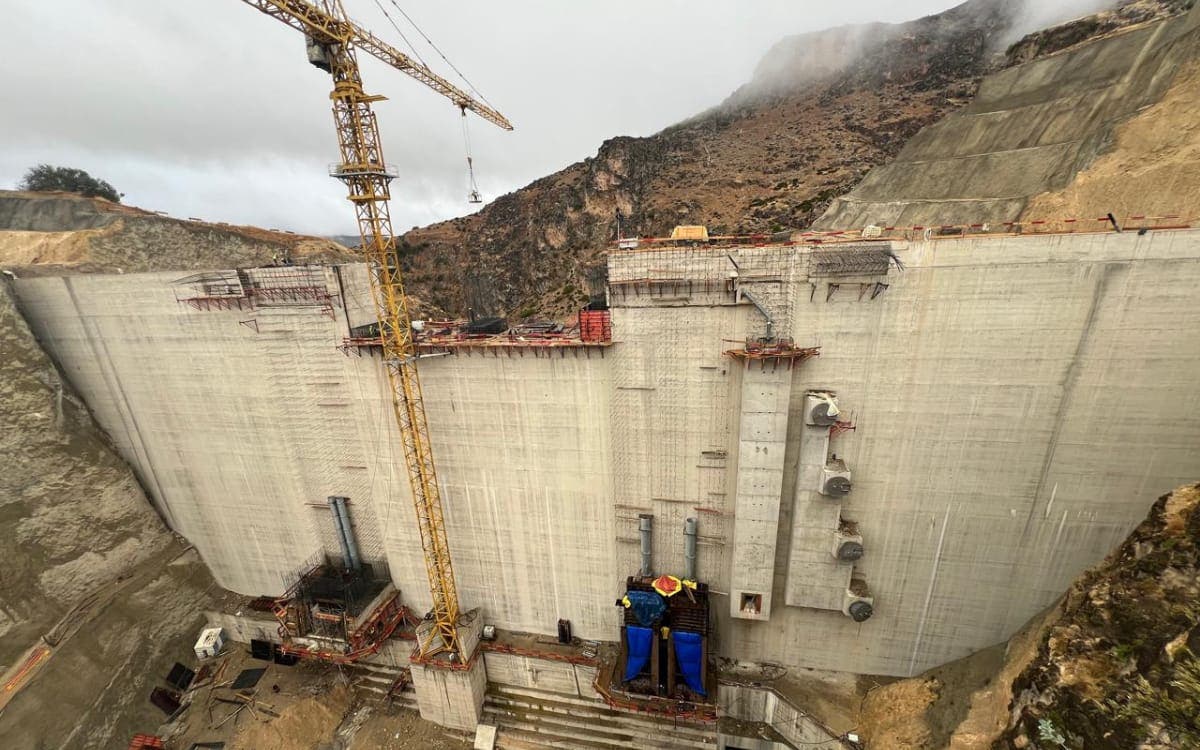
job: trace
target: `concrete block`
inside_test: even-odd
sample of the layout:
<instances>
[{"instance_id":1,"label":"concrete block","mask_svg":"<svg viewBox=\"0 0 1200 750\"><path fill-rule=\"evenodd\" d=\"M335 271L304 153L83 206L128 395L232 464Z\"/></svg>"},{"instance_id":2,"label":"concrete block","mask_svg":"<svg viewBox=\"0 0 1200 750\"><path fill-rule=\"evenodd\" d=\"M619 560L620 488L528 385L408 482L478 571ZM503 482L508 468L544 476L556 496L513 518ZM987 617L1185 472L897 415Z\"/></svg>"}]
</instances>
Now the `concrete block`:
<instances>
[{"instance_id":1,"label":"concrete block","mask_svg":"<svg viewBox=\"0 0 1200 750\"><path fill-rule=\"evenodd\" d=\"M477 659L466 669L457 669L413 663L410 668L420 713L422 718L442 726L465 731L474 731L481 717L487 679L486 671L482 659Z\"/></svg>"},{"instance_id":2,"label":"concrete block","mask_svg":"<svg viewBox=\"0 0 1200 750\"><path fill-rule=\"evenodd\" d=\"M780 695L769 688L721 684L718 694L718 700L725 714L744 722L754 722L768 725L796 747L810 747L836 750L842 747L841 743L830 731ZM743 748L780 748L789 746L740 734L722 734L718 739L718 747Z\"/></svg>"},{"instance_id":3,"label":"concrete block","mask_svg":"<svg viewBox=\"0 0 1200 750\"><path fill-rule=\"evenodd\" d=\"M230 613L211 611L205 611L205 618L209 626L222 629L228 640L240 643L247 644L252 640L260 640L279 643L278 622L268 614L256 612L244 612Z\"/></svg>"},{"instance_id":4,"label":"concrete block","mask_svg":"<svg viewBox=\"0 0 1200 750\"><path fill-rule=\"evenodd\" d=\"M730 597L730 613L735 619L766 620L770 618L776 543L783 483L783 468L786 455L787 427L789 414L787 394L791 389L792 372L790 368L767 369L749 361L744 367L740 384L738 445ZM773 413L757 411L765 406L776 409L781 402L782 409Z\"/></svg>"},{"instance_id":5,"label":"concrete block","mask_svg":"<svg viewBox=\"0 0 1200 750\"><path fill-rule=\"evenodd\" d=\"M494 750L496 745L497 727L493 725L479 724L476 728L476 732L473 744L473 750Z\"/></svg>"},{"instance_id":6,"label":"concrete block","mask_svg":"<svg viewBox=\"0 0 1200 750\"><path fill-rule=\"evenodd\" d=\"M483 620L478 608L459 614L458 638L464 652L458 663L451 665L411 663L411 673L420 711L423 718L443 726L464 730L473 730L481 716L488 675L484 656L477 648L481 637ZM422 621L416 630L417 642L422 643L433 626L433 621ZM466 661L469 666L463 667L461 661Z\"/></svg>"},{"instance_id":7,"label":"concrete block","mask_svg":"<svg viewBox=\"0 0 1200 750\"><path fill-rule=\"evenodd\" d=\"M598 699L602 696L595 688L595 682L597 675L597 667L582 665L573 665L575 675L577 692L580 697Z\"/></svg>"},{"instance_id":8,"label":"concrete block","mask_svg":"<svg viewBox=\"0 0 1200 750\"><path fill-rule=\"evenodd\" d=\"M501 653L483 652L488 681L493 683L548 691L557 693L579 695L575 666L569 663Z\"/></svg>"}]
</instances>

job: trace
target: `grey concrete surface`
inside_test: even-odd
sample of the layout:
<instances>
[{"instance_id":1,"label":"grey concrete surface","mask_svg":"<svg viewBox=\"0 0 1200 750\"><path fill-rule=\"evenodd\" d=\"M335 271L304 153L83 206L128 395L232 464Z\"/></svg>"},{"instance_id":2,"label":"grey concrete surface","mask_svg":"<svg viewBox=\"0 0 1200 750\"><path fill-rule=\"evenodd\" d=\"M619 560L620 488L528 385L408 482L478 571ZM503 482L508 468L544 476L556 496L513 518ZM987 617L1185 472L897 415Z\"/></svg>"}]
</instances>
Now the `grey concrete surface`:
<instances>
[{"instance_id":1,"label":"grey concrete surface","mask_svg":"<svg viewBox=\"0 0 1200 750\"><path fill-rule=\"evenodd\" d=\"M787 439L792 368L751 360L744 363L732 363L733 368L741 368L740 407L735 487L731 581L728 597L730 615L739 619L768 620L771 613L776 551Z\"/></svg>"},{"instance_id":2,"label":"grey concrete surface","mask_svg":"<svg viewBox=\"0 0 1200 750\"><path fill-rule=\"evenodd\" d=\"M730 288L726 248L617 253L609 260L615 343L604 356L444 356L421 364L462 604L503 628L552 634L557 618L570 619L580 637L614 639L619 621L614 600L639 563L636 514L653 513L655 568L678 574L684 569L683 519L700 517L699 576L713 587L720 653L743 659L863 673L913 674L1005 639L1122 539L1159 494L1200 475L1200 308L1193 302L1200 279L1200 231L949 239L891 245L904 267L866 276L809 275L812 251L796 246L734 250L745 283L771 287L783 335L822 351L791 374L770 615L763 621L733 620L723 600L735 579L738 439L744 388L726 351L762 334L762 315ZM428 606L425 574L380 362L337 350L348 321L361 314L362 268L319 269L330 290L347 290L333 311L301 307L203 311L178 302L170 273L18 280L22 310L177 529L195 543L221 584L248 594L279 593L288 574L320 551L338 554L324 497L346 494L365 549L384 557L407 600L418 611ZM854 471L854 490L841 504L840 517L857 523L867 551L852 569L870 585L877 614L860 624L833 610L784 604L793 566L807 559L795 551L794 530L815 528L797 515L804 397L812 389L832 390L855 429L834 436L828 447Z\"/></svg>"}]
</instances>

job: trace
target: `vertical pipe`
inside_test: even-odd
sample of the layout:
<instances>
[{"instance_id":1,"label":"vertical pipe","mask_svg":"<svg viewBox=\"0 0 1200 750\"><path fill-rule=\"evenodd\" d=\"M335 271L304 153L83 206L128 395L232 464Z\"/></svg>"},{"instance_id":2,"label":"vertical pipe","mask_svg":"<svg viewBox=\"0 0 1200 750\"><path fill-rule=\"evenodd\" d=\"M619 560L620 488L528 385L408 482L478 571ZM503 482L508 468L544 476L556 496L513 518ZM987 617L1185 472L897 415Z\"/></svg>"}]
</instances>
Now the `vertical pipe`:
<instances>
[{"instance_id":1,"label":"vertical pipe","mask_svg":"<svg viewBox=\"0 0 1200 750\"><path fill-rule=\"evenodd\" d=\"M342 523L342 529L346 541L346 545L349 550L351 561L352 569L356 571L360 570L361 566L361 561L358 548L353 533L353 528L351 523L346 505L348 498L344 497L338 497L338 508Z\"/></svg>"},{"instance_id":2,"label":"vertical pipe","mask_svg":"<svg viewBox=\"0 0 1200 750\"><path fill-rule=\"evenodd\" d=\"M639 514L639 527L641 542L641 567L640 574L644 577L649 577L652 573L652 558L651 545L653 521L653 516L648 514Z\"/></svg>"},{"instance_id":3,"label":"vertical pipe","mask_svg":"<svg viewBox=\"0 0 1200 750\"><path fill-rule=\"evenodd\" d=\"M343 526L343 522L339 510L339 498L335 496L328 496L328 502L336 532L342 551L344 567L348 568L352 568L352 558L346 535Z\"/></svg>"},{"instance_id":4,"label":"vertical pipe","mask_svg":"<svg viewBox=\"0 0 1200 750\"><path fill-rule=\"evenodd\" d=\"M685 577L689 580L696 581L697 529L697 519L690 517L685 520L684 534L685 536Z\"/></svg>"}]
</instances>

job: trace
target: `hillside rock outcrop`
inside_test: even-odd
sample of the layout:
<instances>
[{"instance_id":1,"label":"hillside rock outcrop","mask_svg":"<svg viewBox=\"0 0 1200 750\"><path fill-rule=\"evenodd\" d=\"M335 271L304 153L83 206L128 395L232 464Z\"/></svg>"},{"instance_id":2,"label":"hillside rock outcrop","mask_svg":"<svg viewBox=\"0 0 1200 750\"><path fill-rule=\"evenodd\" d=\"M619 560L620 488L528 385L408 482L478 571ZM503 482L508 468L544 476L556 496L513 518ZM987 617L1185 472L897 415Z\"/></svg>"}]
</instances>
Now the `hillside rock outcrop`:
<instances>
[{"instance_id":1,"label":"hillside rock outcrop","mask_svg":"<svg viewBox=\"0 0 1200 750\"><path fill-rule=\"evenodd\" d=\"M1100 750L1200 748L1200 488L1199 484L1180 488L1156 501L1147 519L1105 563L1081 577L1068 591L1056 621L1042 639L1038 654L1013 682L1012 721L994 747L998 749L1037 747Z\"/></svg>"},{"instance_id":2,"label":"hillside rock outcrop","mask_svg":"<svg viewBox=\"0 0 1200 750\"><path fill-rule=\"evenodd\" d=\"M1116 30L1183 12L1192 0L1124 0L1117 9L1020 41L1005 58L1004 42L1022 15L1022 3L972 0L945 12L906 23L849 26L784 38L766 54L749 82L712 109L646 138L619 137L604 142L594 156L502 197L475 214L408 232L402 244L411 289L434 309L462 315L467 309L515 316L569 316L589 295L589 273L616 235L616 212L620 210L622 236L664 236L677 224L705 224L713 234L757 234L809 228L841 196L876 174L871 169L905 158L911 138L972 101L982 76L1016 62L1033 60ZM865 219L857 204L878 199L851 195L821 220L824 228L858 227ZM877 192L896 187L896 202L921 197L919 188L901 178L915 169L912 164L879 173ZM930 223L950 223L960 214L982 222L975 207L959 212L953 203L929 201ZM1002 186L995 170L980 168L960 172ZM952 191L964 180L941 174L929 184ZM1043 171L1018 166L1010 172L1037 180ZM1048 189L1044 179L1033 185L1031 195Z\"/></svg>"},{"instance_id":3,"label":"hillside rock outcrop","mask_svg":"<svg viewBox=\"0 0 1200 750\"><path fill-rule=\"evenodd\" d=\"M588 296L588 273L616 235L616 211L620 211L623 236L662 236L679 224L705 224L713 234L765 233L805 227L836 197L853 187L872 167L890 160L913 134L970 100L978 80L999 57L991 43L1010 22L1011 3L974 0L950 11L900 25L870 24L790 37L780 42L764 57L752 81L711 110L646 138L618 137L604 142L595 155L496 200L478 213L406 233L402 247L412 289L432 305L461 315L467 308L516 316L571 314Z\"/></svg>"},{"instance_id":4,"label":"hillside rock outcrop","mask_svg":"<svg viewBox=\"0 0 1200 750\"><path fill-rule=\"evenodd\" d=\"M67 193L30 193L0 190L0 267L16 269L23 274L101 271L204 270L268 264L285 258L319 262L344 262L355 259L348 250L332 241L258 228L176 219L133 207Z\"/></svg>"}]
</instances>

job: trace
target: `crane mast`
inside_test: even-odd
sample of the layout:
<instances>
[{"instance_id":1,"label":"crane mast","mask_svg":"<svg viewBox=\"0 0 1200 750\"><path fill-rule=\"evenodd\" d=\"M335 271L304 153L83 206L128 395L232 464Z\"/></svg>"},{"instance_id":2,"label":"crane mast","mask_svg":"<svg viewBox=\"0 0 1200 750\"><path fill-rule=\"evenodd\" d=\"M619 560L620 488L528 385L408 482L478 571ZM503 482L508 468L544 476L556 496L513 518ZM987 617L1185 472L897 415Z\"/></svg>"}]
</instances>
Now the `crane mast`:
<instances>
[{"instance_id":1,"label":"crane mast","mask_svg":"<svg viewBox=\"0 0 1200 750\"><path fill-rule=\"evenodd\" d=\"M462 653L457 628L459 605L444 521L443 509L417 365L418 356L390 216L390 182L397 174L386 165L373 104L385 97L365 93L356 56L356 46L408 74L445 96L462 110L469 110L510 131L513 127L498 113L349 21L341 0L322 0L320 7L305 0L242 0L248 4L307 34L310 60L333 77L332 104L341 160L330 172L347 186L349 200L354 204L361 240L361 252L369 268L373 300L377 311L385 365L408 473L432 601L433 628L417 648L420 658L445 652L465 660L471 655Z\"/></svg>"}]
</instances>

